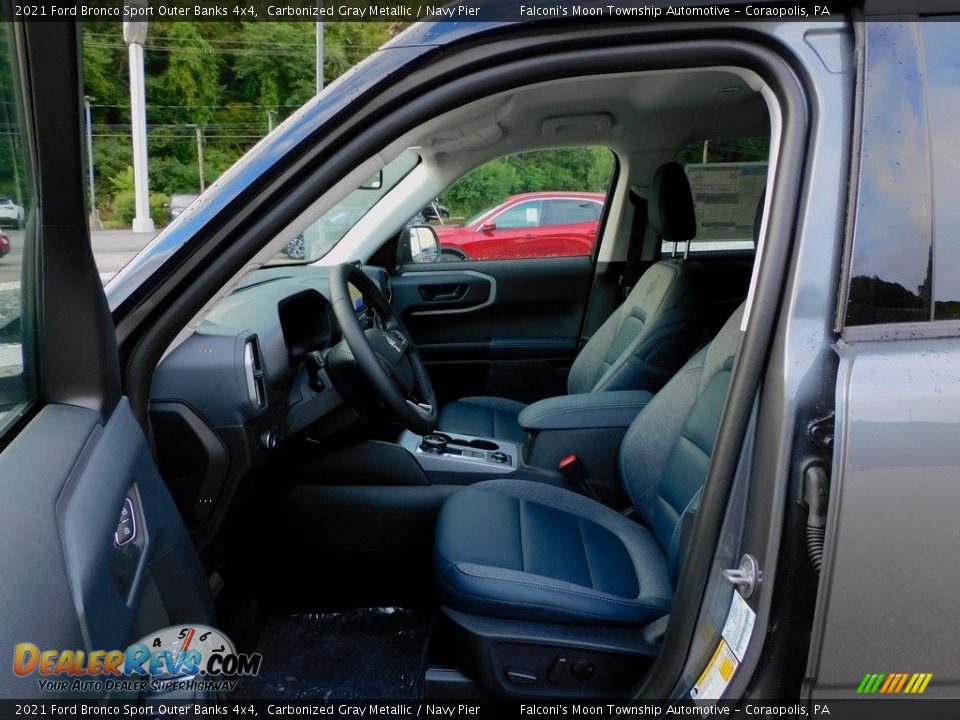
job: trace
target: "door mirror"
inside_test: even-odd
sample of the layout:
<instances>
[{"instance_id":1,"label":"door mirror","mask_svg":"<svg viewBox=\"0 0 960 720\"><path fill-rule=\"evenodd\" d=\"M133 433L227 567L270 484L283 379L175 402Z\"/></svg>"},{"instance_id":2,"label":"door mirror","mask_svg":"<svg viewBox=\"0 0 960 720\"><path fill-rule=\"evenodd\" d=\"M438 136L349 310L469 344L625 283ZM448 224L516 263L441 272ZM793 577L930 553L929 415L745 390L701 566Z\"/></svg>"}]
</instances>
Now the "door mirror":
<instances>
[{"instance_id":1,"label":"door mirror","mask_svg":"<svg viewBox=\"0 0 960 720\"><path fill-rule=\"evenodd\" d=\"M490 221L483 224L480 228L481 232L486 232L484 233L495 231L497 228L496 222Z\"/></svg>"},{"instance_id":2,"label":"door mirror","mask_svg":"<svg viewBox=\"0 0 960 720\"><path fill-rule=\"evenodd\" d=\"M397 260L398 265L410 263L431 263L439 261L439 238L434 228L426 225L415 225L404 228L401 233L398 245Z\"/></svg>"}]
</instances>

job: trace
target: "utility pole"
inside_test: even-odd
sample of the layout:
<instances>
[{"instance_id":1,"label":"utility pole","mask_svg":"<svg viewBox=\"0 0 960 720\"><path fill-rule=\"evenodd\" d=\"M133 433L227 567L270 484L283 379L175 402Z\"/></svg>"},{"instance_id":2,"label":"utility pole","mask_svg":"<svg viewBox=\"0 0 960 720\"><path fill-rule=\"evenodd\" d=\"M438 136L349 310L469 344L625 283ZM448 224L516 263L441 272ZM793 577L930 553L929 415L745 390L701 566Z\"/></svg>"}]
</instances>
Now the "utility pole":
<instances>
[{"instance_id":1,"label":"utility pole","mask_svg":"<svg viewBox=\"0 0 960 720\"><path fill-rule=\"evenodd\" d=\"M196 132L196 139L198 166L200 194L202 194L205 189L203 144L203 139L202 130L200 126L196 124L188 124L186 127L194 128Z\"/></svg>"},{"instance_id":2,"label":"utility pole","mask_svg":"<svg viewBox=\"0 0 960 720\"><path fill-rule=\"evenodd\" d=\"M84 101L86 124L86 141L87 155L90 213L89 221L91 228L99 229L102 227L96 202L94 175L93 148L92 137L91 104L94 98L85 95L83 99Z\"/></svg>"},{"instance_id":3,"label":"utility pole","mask_svg":"<svg viewBox=\"0 0 960 720\"><path fill-rule=\"evenodd\" d=\"M318 95L323 90L324 84L323 69L324 47L324 23L321 21L316 21L316 91ZM322 8L323 0L317 0L318 7Z\"/></svg>"},{"instance_id":4,"label":"utility pole","mask_svg":"<svg viewBox=\"0 0 960 720\"><path fill-rule=\"evenodd\" d=\"M704 140L702 150L702 163L707 165L708 160L708 156L709 140Z\"/></svg>"},{"instance_id":5,"label":"utility pole","mask_svg":"<svg viewBox=\"0 0 960 720\"><path fill-rule=\"evenodd\" d=\"M274 122L273 117L276 113L276 110L267 110L268 128L268 133L272 132L274 128Z\"/></svg>"},{"instance_id":6,"label":"utility pole","mask_svg":"<svg viewBox=\"0 0 960 720\"><path fill-rule=\"evenodd\" d=\"M149 186L147 160L146 121L144 75L144 53L143 44L146 40L148 21L123 21L123 37L128 46L129 62L134 177L135 189L135 215L132 225L133 232L153 233L155 229L149 210ZM148 0L126 0L127 5L141 11L145 11ZM144 16L146 12L136 12L133 16Z\"/></svg>"}]
</instances>

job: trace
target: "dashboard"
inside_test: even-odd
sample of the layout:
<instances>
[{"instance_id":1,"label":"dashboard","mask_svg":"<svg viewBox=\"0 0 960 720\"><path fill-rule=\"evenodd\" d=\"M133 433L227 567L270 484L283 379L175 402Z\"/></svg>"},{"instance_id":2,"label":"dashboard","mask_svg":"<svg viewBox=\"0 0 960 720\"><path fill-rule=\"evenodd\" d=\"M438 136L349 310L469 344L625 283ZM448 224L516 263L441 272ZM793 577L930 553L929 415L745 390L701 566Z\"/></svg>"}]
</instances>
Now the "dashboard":
<instances>
[{"instance_id":1,"label":"dashboard","mask_svg":"<svg viewBox=\"0 0 960 720\"><path fill-rule=\"evenodd\" d=\"M309 427L332 433L357 419L356 411L342 399L323 368L322 354L340 342L341 335L329 298L328 268L291 266L262 269L251 274L211 310L192 335L165 356L155 372L151 391L150 418L162 473L188 525L193 531L209 526L214 529L242 480L284 440ZM360 323L368 328L378 320L356 288L349 289ZM389 298L389 277L381 268L364 268Z\"/></svg>"}]
</instances>

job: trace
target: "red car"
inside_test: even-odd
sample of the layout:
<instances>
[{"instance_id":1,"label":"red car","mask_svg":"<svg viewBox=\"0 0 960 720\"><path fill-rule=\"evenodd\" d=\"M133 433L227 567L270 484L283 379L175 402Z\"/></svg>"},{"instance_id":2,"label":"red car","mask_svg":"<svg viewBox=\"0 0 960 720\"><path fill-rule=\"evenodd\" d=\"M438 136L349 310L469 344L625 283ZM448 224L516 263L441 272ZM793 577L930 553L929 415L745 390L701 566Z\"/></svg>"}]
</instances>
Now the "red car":
<instances>
[{"instance_id":1,"label":"red car","mask_svg":"<svg viewBox=\"0 0 960 720\"><path fill-rule=\"evenodd\" d=\"M6 255L10 252L11 246L10 241L8 237L5 233L0 232L0 259Z\"/></svg>"},{"instance_id":2,"label":"red car","mask_svg":"<svg viewBox=\"0 0 960 720\"><path fill-rule=\"evenodd\" d=\"M445 226L436 228L440 240L441 260L492 260L591 255L605 199L603 193L563 192L537 192L511 196L498 206L484 211L467 220L462 226Z\"/></svg>"}]
</instances>

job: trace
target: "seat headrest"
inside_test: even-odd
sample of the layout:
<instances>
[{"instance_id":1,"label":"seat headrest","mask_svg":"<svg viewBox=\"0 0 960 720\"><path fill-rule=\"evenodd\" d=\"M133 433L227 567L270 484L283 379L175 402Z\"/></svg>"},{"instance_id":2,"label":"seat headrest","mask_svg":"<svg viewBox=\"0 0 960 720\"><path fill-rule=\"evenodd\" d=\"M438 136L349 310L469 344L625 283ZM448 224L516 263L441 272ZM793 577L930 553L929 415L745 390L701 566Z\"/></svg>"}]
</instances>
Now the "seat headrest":
<instances>
[{"instance_id":1,"label":"seat headrest","mask_svg":"<svg viewBox=\"0 0 960 720\"><path fill-rule=\"evenodd\" d=\"M663 240L670 242L683 242L694 239L696 232L696 222L691 189L685 172L682 166L674 161L659 167L655 173L650 187L648 204L649 222L651 226Z\"/></svg>"}]
</instances>

